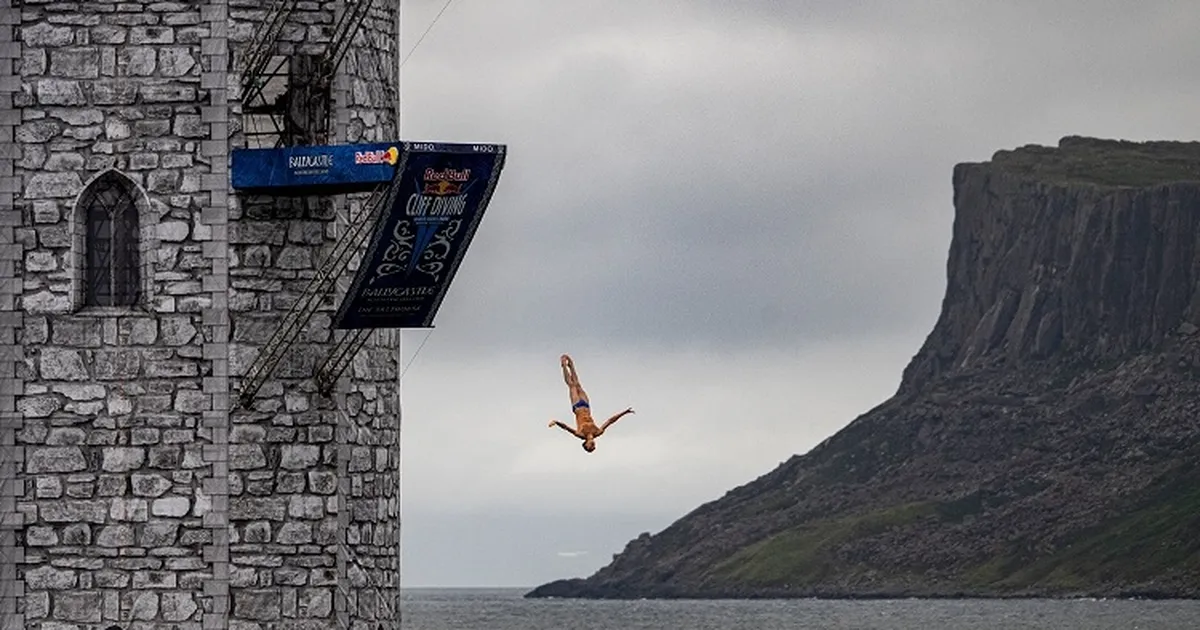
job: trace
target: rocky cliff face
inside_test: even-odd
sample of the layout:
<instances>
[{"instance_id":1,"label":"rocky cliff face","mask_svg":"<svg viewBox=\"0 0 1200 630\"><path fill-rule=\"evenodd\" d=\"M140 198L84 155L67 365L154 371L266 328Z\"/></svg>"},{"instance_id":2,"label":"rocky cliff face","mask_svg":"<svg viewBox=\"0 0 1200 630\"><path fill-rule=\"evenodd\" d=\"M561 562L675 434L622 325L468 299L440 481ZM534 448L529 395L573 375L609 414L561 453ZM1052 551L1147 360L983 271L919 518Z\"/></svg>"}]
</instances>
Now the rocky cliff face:
<instances>
[{"instance_id":1,"label":"rocky cliff face","mask_svg":"<svg viewBox=\"0 0 1200 630\"><path fill-rule=\"evenodd\" d=\"M956 212L942 312L934 329L905 371L898 393L811 451L697 509L656 535L643 534L590 578L554 582L535 589L530 596L634 597L791 596L1121 595L1200 596L1200 465L1197 374L1200 370L1200 143L1132 143L1068 137L1055 148L1031 147L999 152L987 163L957 165L953 179Z\"/></svg>"},{"instance_id":2,"label":"rocky cliff face","mask_svg":"<svg viewBox=\"0 0 1200 630\"><path fill-rule=\"evenodd\" d=\"M1065 137L1056 151L1035 147L998 153L991 163L957 165L954 174L955 223L948 265L948 283L941 316L923 348L905 372L904 389L913 392L936 376L999 358L1014 366L1032 359L1111 360L1156 347L1183 322L1198 320L1195 283L1200 274L1197 240L1200 212L1200 143L1120 143Z\"/></svg>"}]
</instances>

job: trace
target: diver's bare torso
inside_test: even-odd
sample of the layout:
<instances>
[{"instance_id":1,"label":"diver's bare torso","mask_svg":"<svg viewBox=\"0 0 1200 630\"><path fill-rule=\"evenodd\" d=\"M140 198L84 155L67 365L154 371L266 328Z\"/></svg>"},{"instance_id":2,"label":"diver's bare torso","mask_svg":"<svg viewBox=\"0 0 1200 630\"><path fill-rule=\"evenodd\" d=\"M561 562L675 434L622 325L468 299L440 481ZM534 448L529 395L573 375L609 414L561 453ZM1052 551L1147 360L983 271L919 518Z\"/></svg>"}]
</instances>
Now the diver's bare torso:
<instances>
[{"instance_id":1,"label":"diver's bare torso","mask_svg":"<svg viewBox=\"0 0 1200 630\"><path fill-rule=\"evenodd\" d=\"M597 438L603 433L588 412L581 413L576 411L576 429L575 433L582 439L588 437Z\"/></svg>"}]
</instances>

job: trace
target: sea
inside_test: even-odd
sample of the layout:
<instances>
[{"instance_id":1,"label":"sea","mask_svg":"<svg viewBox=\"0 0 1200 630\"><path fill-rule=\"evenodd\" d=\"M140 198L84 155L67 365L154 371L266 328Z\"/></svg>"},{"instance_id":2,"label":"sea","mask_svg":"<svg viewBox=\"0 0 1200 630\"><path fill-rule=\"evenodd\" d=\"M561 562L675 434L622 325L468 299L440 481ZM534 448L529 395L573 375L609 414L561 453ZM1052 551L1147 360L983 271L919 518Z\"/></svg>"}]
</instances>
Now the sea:
<instances>
[{"instance_id":1,"label":"sea","mask_svg":"<svg viewBox=\"0 0 1200 630\"><path fill-rule=\"evenodd\" d=\"M1200 630L1200 601L1075 599L1071 600L813 600L628 600L523 599L524 589L404 589L402 593L402 630L735 630L848 629L861 630L1015 630L1019 629L1108 630Z\"/></svg>"}]
</instances>

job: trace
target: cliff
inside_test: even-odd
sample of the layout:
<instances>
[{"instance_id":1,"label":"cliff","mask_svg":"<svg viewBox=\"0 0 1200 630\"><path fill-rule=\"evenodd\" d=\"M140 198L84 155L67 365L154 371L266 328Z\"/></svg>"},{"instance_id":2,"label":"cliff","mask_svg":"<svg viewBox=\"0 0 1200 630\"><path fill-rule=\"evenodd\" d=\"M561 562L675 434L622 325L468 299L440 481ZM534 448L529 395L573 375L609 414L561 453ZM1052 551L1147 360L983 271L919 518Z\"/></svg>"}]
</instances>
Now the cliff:
<instances>
[{"instance_id":1,"label":"cliff","mask_svg":"<svg viewBox=\"0 0 1200 630\"><path fill-rule=\"evenodd\" d=\"M1054 147L1031 146L996 153L990 162L958 164L953 173L955 215L942 311L931 333L905 370L897 393L807 453L691 512L656 535L642 534L593 576L541 585L527 596L606 597L1148 596L1200 598L1200 411L1200 291L1200 143L1135 143L1068 137Z\"/></svg>"}]
</instances>

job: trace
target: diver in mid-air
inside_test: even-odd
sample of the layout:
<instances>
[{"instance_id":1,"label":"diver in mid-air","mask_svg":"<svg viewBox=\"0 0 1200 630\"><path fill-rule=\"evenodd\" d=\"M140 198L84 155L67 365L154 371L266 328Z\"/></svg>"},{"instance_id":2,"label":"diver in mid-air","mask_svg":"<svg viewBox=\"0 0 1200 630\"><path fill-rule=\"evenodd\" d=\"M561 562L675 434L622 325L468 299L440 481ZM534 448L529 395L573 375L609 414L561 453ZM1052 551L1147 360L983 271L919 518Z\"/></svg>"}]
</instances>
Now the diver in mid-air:
<instances>
[{"instance_id":1,"label":"diver in mid-air","mask_svg":"<svg viewBox=\"0 0 1200 630\"><path fill-rule=\"evenodd\" d=\"M629 408L609 418L598 427L591 416L590 403L586 393L581 386L572 359L564 353L561 357L561 365L564 379L569 389L569 393L576 422L574 429L562 422L553 419L548 425L551 429L556 426L570 433L583 441L582 448L589 453L595 450L595 439L601 436L607 428L625 415L634 413L633 409Z\"/></svg>"}]
</instances>

